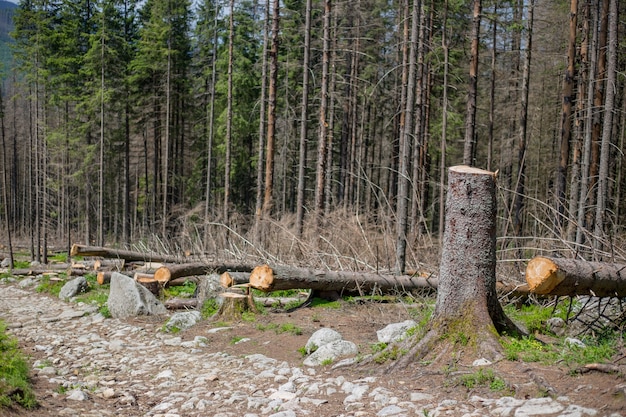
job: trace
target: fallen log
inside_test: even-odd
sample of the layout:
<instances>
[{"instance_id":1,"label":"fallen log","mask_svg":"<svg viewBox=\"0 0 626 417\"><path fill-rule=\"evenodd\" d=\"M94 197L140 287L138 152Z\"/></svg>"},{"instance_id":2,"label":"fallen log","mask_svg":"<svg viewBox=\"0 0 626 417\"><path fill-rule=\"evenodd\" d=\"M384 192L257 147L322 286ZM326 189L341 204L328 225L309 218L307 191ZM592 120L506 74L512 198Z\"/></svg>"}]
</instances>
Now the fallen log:
<instances>
[{"instance_id":1,"label":"fallen log","mask_svg":"<svg viewBox=\"0 0 626 417\"><path fill-rule=\"evenodd\" d=\"M253 288L266 292L294 289L309 289L323 291L331 291L357 293L363 295L379 290L384 292L395 291L407 291L419 288L434 289L438 286L436 280L419 276L401 276L381 275L363 272L341 271L329 271L283 266L271 267L267 265L256 266L250 275L249 282Z\"/></svg>"},{"instance_id":2,"label":"fallen log","mask_svg":"<svg viewBox=\"0 0 626 417\"><path fill-rule=\"evenodd\" d=\"M241 272L236 272L226 271L220 275L220 285L225 288L233 287L231 286L235 285L244 284L249 282L250 273Z\"/></svg>"},{"instance_id":3,"label":"fallen log","mask_svg":"<svg viewBox=\"0 0 626 417\"><path fill-rule=\"evenodd\" d=\"M111 279L112 274L118 271L99 271L96 275L96 279L98 284L101 285L109 284ZM131 273L127 271L122 271L118 273L120 273L124 275L126 275L132 278L133 277Z\"/></svg>"},{"instance_id":4,"label":"fallen log","mask_svg":"<svg viewBox=\"0 0 626 417\"><path fill-rule=\"evenodd\" d=\"M164 303L165 307L169 310L191 309L195 309L198 305L198 300L195 298L173 298L165 301Z\"/></svg>"},{"instance_id":5,"label":"fallen log","mask_svg":"<svg viewBox=\"0 0 626 417\"><path fill-rule=\"evenodd\" d=\"M210 272L211 268L204 263L186 263L182 264L176 264L164 265L154 271L154 278L158 281L164 284L171 280L178 278L196 275L205 275Z\"/></svg>"},{"instance_id":6,"label":"fallen log","mask_svg":"<svg viewBox=\"0 0 626 417\"><path fill-rule=\"evenodd\" d=\"M536 294L562 296L588 295L600 297L626 297L626 265L622 264L599 262L593 262L582 260L562 258L535 257L528 264L526 270L526 279L530 291Z\"/></svg>"},{"instance_id":7,"label":"fallen log","mask_svg":"<svg viewBox=\"0 0 626 417\"><path fill-rule=\"evenodd\" d=\"M95 256L107 258L118 258L123 259L126 261L142 261L165 262L180 262L183 258L180 256L164 255L160 254L126 250L102 247L73 244L70 252L70 256Z\"/></svg>"}]
</instances>

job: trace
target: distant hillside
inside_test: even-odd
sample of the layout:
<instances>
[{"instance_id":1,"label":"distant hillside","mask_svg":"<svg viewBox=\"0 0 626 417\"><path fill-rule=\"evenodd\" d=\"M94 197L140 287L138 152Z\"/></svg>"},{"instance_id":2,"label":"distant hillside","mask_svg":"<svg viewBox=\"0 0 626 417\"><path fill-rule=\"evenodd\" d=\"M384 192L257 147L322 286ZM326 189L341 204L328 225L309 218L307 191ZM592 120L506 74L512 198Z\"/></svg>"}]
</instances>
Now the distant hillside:
<instances>
[{"instance_id":1,"label":"distant hillside","mask_svg":"<svg viewBox=\"0 0 626 417\"><path fill-rule=\"evenodd\" d=\"M13 42L9 34L13 29L13 16L17 8L17 4L4 0L0 0L0 61L2 64L2 70L6 71L12 62L12 57L9 44Z\"/></svg>"}]
</instances>

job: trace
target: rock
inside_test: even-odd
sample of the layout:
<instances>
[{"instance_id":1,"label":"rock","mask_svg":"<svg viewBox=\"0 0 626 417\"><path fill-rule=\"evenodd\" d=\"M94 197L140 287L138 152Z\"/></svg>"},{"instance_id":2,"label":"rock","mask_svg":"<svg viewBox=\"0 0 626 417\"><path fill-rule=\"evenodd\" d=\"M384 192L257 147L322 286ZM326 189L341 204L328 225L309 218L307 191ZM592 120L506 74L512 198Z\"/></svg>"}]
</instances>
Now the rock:
<instances>
[{"instance_id":1,"label":"rock","mask_svg":"<svg viewBox=\"0 0 626 417\"><path fill-rule=\"evenodd\" d=\"M218 298L218 295L224 292L225 288L222 287L220 283L220 275L216 274L212 274L207 276L200 279L196 287L196 298L198 302L199 309L207 299Z\"/></svg>"},{"instance_id":2,"label":"rock","mask_svg":"<svg viewBox=\"0 0 626 417\"><path fill-rule=\"evenodd\" d=\"M110 290L107 305L111 316L115 318L124 318L143 315L163 315L167 313L165 306L147 289L129 277L120 273L114 272L111 277Z\"/></svg>"},{"instance_id":3,"label":"rock","mask_svg":"<svg viewBox=\"0 0 626 417\"><path fill-rule=\"evenodd\" d=\"M189 328L195 325L201 318L201 312L193 310L195 311L178 312L173 314L164 326L165 330L169 332L174 331L184 330Z\"/></svg>"},{"instance_id":4,"label":"rock","mask_svg":"<svg viewBox=\"0 0 626 417\"><path fill-rule=\"evenodd\" d=\"M79 389L75 389L77 390L72 390L67 397L68 400L79 401L85 401L89 399L89 398L88 394Z\"/></svg>"},{"instance_id":5,"label":"rock","mask_svg":"<svg viewBox=\"0 0 626 417\"><path fill-rule=\"evenodd\" d=\"M329 328L322 328L313 333L307 342L305 346L306 353L309 354L313 352L322 346L332 342L342 340L342 335L338 332Z\"/></svg>"},{"instance_id":6,"label":"rock","mask_svg":"<svg viewBox=\"0 0 626 417\"><path fill-rule=\"evenodd\" d=\"M472 364L472 366L478 367L479 366L484 366L491 365L492 363L492 362L485 358L479 358L481 359L476 359Z\"/></svg>"},{"instance_id":7,"label":"rock","mask_svg":"<svg viewBox=\"0 0 626 417\"><path fill-rule=\"evenodd\" d=\"M547 329L552 332L556 335L559 336L563 336L565 333L566 328L565 330L566 324L565 322L562 318L558 317L549 318L546 322Z\"/></svg>"},{"instance_id":8,"label":"rock","mask_svg":"<svg viewBox=\"0 0 626 417\"><path fill-rule=\"evenodd\" d=\"M586 348L586 345L581 340L574 338L569 337L564 340L566 345L573 346L581 348Z\"/></svg>"},{"instance_id":9,"label":"rock","mask_svg":"<svg viewBox=\"0 0 626 417\"><path fill-rule=\"evenodd\" d=\"M4 258L0 263L0 267L5 268L9 268L10 264L10 259L8 258Z\"/></svg>"},{"instance_id":10,"label":"rock","mask_svg":"<svg viewBox=\"0 0 626 417\"><path fill-rule=\"evenodd\" d=\"M384 328L377 331L378 341L382 343L389 343L401 340L406 337L406 334L408 330L418 325L414 320L407 320L403 322L390 324Z\"/></svg>"},{"instance_id":11,"label":"rock","mask_svg":"<svg viewBox=\"0 0 626 417\"><path fill-rule=\"evenodd\" d=\"M341 340L337 340L327 343L320 347L307 358L303 362L305 366L317 366L329 361L333 361L337 358L345 356L355 355L359 352L357 346L353 342Z\"/></svg>"},{"instance_id":12,"label":"rock","mask_svg":"<svg viewBox=\"0 0 626 417\"><path fill-rule=\"evenodd\" d=\"M87 291L89 287L87 281L84 277L78 277L74 279L67 282L62 288L59 293L59 298L63 300L67 300L75 296L80 293L83 293Z\"/></svg>"}]
</instances>

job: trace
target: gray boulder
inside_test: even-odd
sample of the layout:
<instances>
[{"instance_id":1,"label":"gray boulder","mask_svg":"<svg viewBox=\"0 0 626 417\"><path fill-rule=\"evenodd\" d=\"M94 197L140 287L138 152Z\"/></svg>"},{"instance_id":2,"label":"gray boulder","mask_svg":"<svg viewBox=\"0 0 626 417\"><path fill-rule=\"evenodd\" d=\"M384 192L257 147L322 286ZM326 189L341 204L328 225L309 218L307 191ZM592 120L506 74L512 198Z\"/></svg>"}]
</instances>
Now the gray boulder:
<instances>
[{"instance_id":1,"label":"gray boulder","mask_svg":"<svg viewBox=\"0 0 626 417\"><path fill-rule=\"evenodd\" d=\"M8 268L10 265L10 259L8 258L4 258L0 263L0 267L4 268Z\"/></svg>"},{"instance_id":2,"label":"gray boulder","mask_svg":"<svg viewBox=\"0 0 626 417\"><path fill-rule=\"evenodd\" d=\"M86 279L82 276L74 279L65 283L59 293L59 298L63 300L67 300L75 296L80 293L83 293L87 291L89 286Z\"/></svg>"},{"instance_id":3,"label":"gray boulder","mask_svg":"<svg viewBox=\"0 0 626 417\"><path fill-rule=\"evenodd\" d=\"M115 318L124 318L142 315L163 315L167 313L165 306L147 289L129 277L120 273L114 272L111 277L110 286L110 290L107 305L111 316Z\"/></svg>"},{"instance_id":4,"label":"gray boulder","mask_svg":"<svg viewBox=\"0 0 626 417\"><path fill-rule=\"evenodd\" d=\"M193 310L193 311L178 312L172 315L165 325L165 330L169 332L174 331L184 330L189 328L195 325L201 318L201 312Z\"/></svg>"},{"instance_id":5,"label":"gray boulder","mask_svg":"<svg viewBox=\"0 0 626 417\"><path fill-rule=\"evenodd\" d=\"M377 331L378 341L382 343L390 343L395 342L401 340L405 337L408 330L418 325L414 320L407 320L403 322L390 324L384 328Z\"/></svg>"},{"instance_id":6,"label":"gray boulder","mask_svg":"<svg viewBox=\"0 0 626 417\"><path fill-rule=\"evenodd\" d=\"M342 335L336 331L332 329L328 328L322 328L313 333L307 342L305 346L306 353L309 354L314 351L326 344L343 339Z\"/></svg>"},{"instance_id":7,"label":"gray boulder","mask_svg":"<svg viewBox=\"0 0 626 417\"><path fill-rule=\"evenodd\" d=\"M356 355L358 352L358 348L355 343L343 340L335 340L320 347L308 357L304 360L303 365L311 367L321 365L328 361L332 362L337 358Z\"/></svg>"}]
</instances>

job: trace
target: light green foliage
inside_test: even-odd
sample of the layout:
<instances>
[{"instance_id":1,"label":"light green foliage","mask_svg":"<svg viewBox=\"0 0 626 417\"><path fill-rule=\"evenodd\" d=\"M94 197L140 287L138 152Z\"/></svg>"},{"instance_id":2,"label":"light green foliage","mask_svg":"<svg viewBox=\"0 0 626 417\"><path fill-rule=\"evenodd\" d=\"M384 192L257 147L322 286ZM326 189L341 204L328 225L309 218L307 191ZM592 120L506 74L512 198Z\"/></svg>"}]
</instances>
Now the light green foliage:
<instances>
[{"instance_id":1,"label":"light green foliage","mask_svg":"<svg viewBox=\"0 0 626 417\"><path fill-rule=\"evenodd\" d=\"M331 358L327 358L323 360L322 360L321 364L322 366L326 366L331 364L333 363L333 359Z\"/></svg>"},{"instance_id":2,"label":"light green foliage","mask_svg":"<svg viewBox=\"0 0 626 417\"><path fill-rule=\"evenodd\" d=\"M203 319L206 319L212 316L218 311L219 307L216 300L214 299L207 299L203 304L201 308L201 314Z\"/></svg>"},{"instance_id":3,"label":"light green foliage","mask_svg":"<svg viewBox=\"0 0 626 417\"><path fill-rule=\"evenodd\" d=\"M29 409L33 409L38 405L34 394L31 388L29 378L29 366L25 357L18 348L17 340L6 334L6 324L0 320L0 415L2 407L12 407L16 405Z\"/></svg>"},{"instance_id":4,"label":"light green foliage","mask_svg":"<svg viewBox=\"0 0 626 417\"><path fill-rule=\"evenodd\" d=\"M48 293L55 296L59 295L60 291L65 283L64 281L51 281L50 276L44 276L41 280L40 284L36 287L36 291L40 293Z\"/></svg>"},{"instance_id":5,"label":"light green foliage","mask_svg":"<svg viewBox=\"0 0 626 417\"><path fill-rule=\"evenodd\" d=\"M337 300L338 301L329 301L324 299L318 298L314 298L311 303L311 307L316 307L330 309L337 309L341 308L341 301Z\"/></svg>"},{"instance_id":6,"label":"light green foliage","mask_svg":"<svg viewBox=\"0 0 626 417\"><path fill-rule=\"evenodd\" d=\"M552 306L546 307L534 304L529 305L524 305L520 308L516 308L512 305L505 306L505 313L512 319L517 322L523 324L529 333L539 332L544 334L545 330L545 324L547 320L553 317L558 317L566 319L567 310L565 305L559 305L555 311Z\"/></svg>"},{"instance_id":7,"label":"light green foliage","mask_svg":"<svg viewBox=\"0 0 626 417\"><path fill-rule=\"evenodd\" d=\"M167 297L189 297L195 293L196 287L196 283L192 281L188 280L183 285L171 286L164 289L164 295Z\"/></svg>"}]
</instances>

